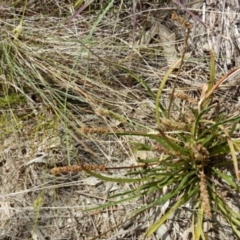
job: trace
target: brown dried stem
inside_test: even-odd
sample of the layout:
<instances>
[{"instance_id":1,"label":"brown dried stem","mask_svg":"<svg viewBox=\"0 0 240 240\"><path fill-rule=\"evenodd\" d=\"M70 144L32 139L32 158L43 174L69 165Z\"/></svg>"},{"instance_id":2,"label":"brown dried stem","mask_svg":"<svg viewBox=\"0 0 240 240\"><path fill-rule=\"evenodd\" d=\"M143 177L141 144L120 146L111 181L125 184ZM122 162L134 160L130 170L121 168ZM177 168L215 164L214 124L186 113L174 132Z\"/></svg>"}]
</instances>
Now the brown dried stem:
<instances>
[{"instance_id":1,"label":"brown dried stem","mask_svg":"<svg viewBox=\"0 0 240 240\"><path fill-rule=\"evenodd\" d=\"M131 166L113 167L107 167L103 165L93 165L89 164L77 165L68 166L60 167L55 167L51 169L51 174L55 175L63 173L78 172L80 172L86 170L95 170L104 171L122 169L126 169L141 168L145 168L149 166L155 165L158 163L153 163L149 164L142 164Z\"/></svg>"}]
</instances>

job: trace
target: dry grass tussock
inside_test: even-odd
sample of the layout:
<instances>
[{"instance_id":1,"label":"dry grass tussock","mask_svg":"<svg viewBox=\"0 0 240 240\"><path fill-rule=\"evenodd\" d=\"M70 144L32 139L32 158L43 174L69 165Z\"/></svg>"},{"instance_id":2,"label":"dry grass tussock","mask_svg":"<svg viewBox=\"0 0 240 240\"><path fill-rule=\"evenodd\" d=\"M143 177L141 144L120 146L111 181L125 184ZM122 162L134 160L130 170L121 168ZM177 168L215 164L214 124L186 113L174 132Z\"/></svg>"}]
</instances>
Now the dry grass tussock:
<instances>
[{"instance_id":1,"label":"dry grass tussock","mask_svg":"<svg viewBox=\"0 0 240 240\"><path fill-rule=\"evenodd\" d=\"M136 1L136 6L128 1L94 1L73 19L70 18L79 7L74 5L79 1L48 0L36 1L11 1L0 2L0 57L0 179L1 183L0 206L0 239L144 239L144 233L150 224L165 211L168 206L157 207L132 219L129 213L152 199L141 198L118 206L113 206L107 209L84 212L83 210L108 202L107 197L114 193L118 193L132 189L135 183L127 184L108 183L93 177L84 172L77 172L53 176L50 172L52 168L70 165L93 164L110 168L135 165L138 158L154 157L148 152L135 152L129 141L145 141L131 136L115 136L114 131L156 131L154 98L161 79L176 59L180 58L184 47L185 28L171 16L173 10L188 20L189 16L171 1ZM191 18L192 30L188 39L190 56L183 65L180 76L176 70L170 75L170 79L163 91L163 105L168 104L173 86L176 87L175 97L180 102L174 106L177 116L184 108L182 101L194 104L199 97L202 86L208 79L209 56L202 47L210 39L214 45L211 31L207 33L202 24ZM191 239L191 226L188 221L191 208L187 205L185 211L179 211L154 235L147 239L160 239L163 230L166 239ZM239 114L239 79L225 83L214 99L220 107L219 112ZM238 58L235 35L230 32L228 43L215 50L218 64L217 78L233 67L237 66ZM235 239L228 223L217 216L207 229L212 239ZM113 169L106 174L116 177L122 177L128 169ZM211 25L215 6L209 7L206 22ZM200 5L188 6L196 8L196 14L200 15ZM223 6L219 5L216 11L227 11ZM198 177L204 182L206 177L202 175ZM202 199L206 189L202 186ZM230 11L227 20L231 25ZM239 20L239 13L234 14L235 18ZM107 136L106 131L114 133ZM233 9L230 4L226 9ZM232 198L238 197L234 192ZM231 51L227 48L231 44ZM231 203L228 196L224 196Z\"/></svg>"}]
</instances>

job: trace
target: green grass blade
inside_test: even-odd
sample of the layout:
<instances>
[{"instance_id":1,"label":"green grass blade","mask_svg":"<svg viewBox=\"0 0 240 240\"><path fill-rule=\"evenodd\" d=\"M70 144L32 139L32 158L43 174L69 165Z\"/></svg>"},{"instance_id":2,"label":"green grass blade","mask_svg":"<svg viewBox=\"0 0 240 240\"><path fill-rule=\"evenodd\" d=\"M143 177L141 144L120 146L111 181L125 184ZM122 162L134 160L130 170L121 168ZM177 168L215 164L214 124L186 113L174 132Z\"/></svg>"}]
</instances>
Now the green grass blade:
<instances>
[{"instance_id":1,"label":"green grass blade","mask_svg":"<svg viewBox=\"0 0 240 240\"><path fill-rule=\"evenodd\" d=\"M233 230L240 239L240 231L236 228L238 227L233 224L231 224L231 226Z\"/></svg>"},{"instance_id":2,"label":"green grass blade","mask_svg":"<svg viewBox=\"0 0 240 240\"><path fill-rule=\"evenodd\" d=\"M214 211L217 211L219 209L223 215L224 215L226 219L230 224L232 223L236 225L237 225L238 228L240 228L240 214L234 210L230 208L227 204L227 203L224 202L221 197L217 195L217 193L213 189L212 187L210 193L215 203L215 205L219 208Z\"/></svg>"},{"instance_id":3,"label":"green grass blade","mask_svg":"<svg viewBox=\"0 0 240 240\"><path fill-rule=\"evenodd\" d=\"M214 86L215 80L215 74L216 70L215 61L214 53L212 50L210 53L210 77L208 83L208 88L207 92L209 92L212 87Z\"/></svg>"},{"instance_id":4,"label":"green grass blade","mask_svg":"<svg viewBox=\"0 0 240 240\"><path fill-rule=\"evenodd\" d=\"M117 205L123 203L128 202L132 200L141 196L141 194L137 194L135 195L118 200L109 202L111 203L101 204L100 206L92 207L94 208L89 208L83 211L89 212L87 211L98 210L106 208Z\"/></svg>"},{"instance_id":5,"label":"green grass blade","mask_svg":"<svg viewBox=\"0 0 240 240\"><path fill-rule=\"evenodd\" d=\"M202 236L202 240L205 240L205 238L203 230L203 213L204 215L203 209L203 205L201 202L200 208L199 206L198 213L196 227L194 229L194 233L193 231L194 236L194 240L200 240Z\"/></svg>"},{"instance_id":6,"label":"green grass blade","mask_svg":"<svg viewBox=\"0 0 240 240\"><path fill-rule=\"evenodd\" d=\"M222 172L215 168L213 168L213 172L215 172L217 176L223 179L232 187L237 191L240 192L240 188L238 184L236 182L233 176L232 175L228 175Z\"/></svg>"},{"instance_id":7,"label":"green grass blade","mask_svg":"<svg viewBox=\"0 0 240 240\"><path fill-rule=\"evenodd\" d=\"M192 127L192 140L194 141L199 138L198 133L199 133L198 129L199 131L199 124L201 120L202 122L202 118L204 114L205 114L213 108L215 106L210 106L208 107L207 107L201 110L201 111L198 115Z\"/></svg>"},{"instance_id":8,"label":"green grass blade","mask_svg":"<svg viewBox=\"0 0 240 240\"><path fill-rule=\"evenodd\" d=\"M197 190L197 188L194 188L190 193L186 193L182 196L179 199L167 213L165 214L158 220L147 230L146 235L146 236L150 236L151 235L167 220L176 210L177 209L184 204L188 202L190 198L194 195Z\"/></svg>"},{"instance_id":9,"label":"green grass blade","mask_svg":"<svg viewBox=\"0 0 240 240\"><path fill-rule=\"evenodd\" d=\"M235 172L235 175L238 181L239 181L239 174L238 163L235 148L234 150L234 145L231 139L227 139L228 144L230 149L230 153L231 153L233 164Z\"/></svg>"},{"instance_id":10,"label":"green grass blade","mask_svg":"<svg viewBox=\"0 0 240 240\"><path fill-rule=\"evenodd\" d=\"M155 140L159 143L165 148L171 151L180 152L182 155L187 156L189 155L189 152L183 147L179 145L174 142L174 139L171 138L171 139L164 134L152 134L137 132L115 132L114 134L118 135L119 136L124 136L128 135L133 136L140 136L147 137L151 139ZM114 133L110 133L108 134L112 134Z\"/></svg>"},{"instance_id":11,"label":"green grass blade","mask_svg":"<svg viewBox=\"0 0 240 240\"><path fill-rule=\"evenodd\" d=\"M133 179L132 177L132 179L124 178L115 178L104 176L95 172L85 169L83 170L85 171L90 174L90 175L102 180L105 181L120 183L127 183L140 182L145 181L150 179L148 178L137 178Z\"/></svg>"},{"instance_id":12,"label":"green grass blade","mask_svg":"<svg viewBox=\"0 0 240 240\"><path fill-rule=\"evenodd\" d=\"M196 179L194 178L190 178L197 172L190 172L190 173L183 177L179 177L179 181L175 180L175 182L177 186L174 190L166 194L160 198L151 203L146 206L145 206L134 212L134 214L137 214L150 208L154 206L163 204L170 199L171 199L180 193L189 186L194 186L196 181ZM165 185L166 187L166 184Z\"/></svg>"},{"instance_id":13,"label":"green grass blade","mask_svg":"<svg viewBox=\"0 0 240 240\"><path fill-rule=\"evenodd\" d=\"M111 0L107 6L104 10L98 17L96 21L94 23L91 30L90 31L88 37L88 39L91 39L93 34L96 29L97 25L98 25L109 10L112 6L115 0Z\"/></svg>"}]
</instances>

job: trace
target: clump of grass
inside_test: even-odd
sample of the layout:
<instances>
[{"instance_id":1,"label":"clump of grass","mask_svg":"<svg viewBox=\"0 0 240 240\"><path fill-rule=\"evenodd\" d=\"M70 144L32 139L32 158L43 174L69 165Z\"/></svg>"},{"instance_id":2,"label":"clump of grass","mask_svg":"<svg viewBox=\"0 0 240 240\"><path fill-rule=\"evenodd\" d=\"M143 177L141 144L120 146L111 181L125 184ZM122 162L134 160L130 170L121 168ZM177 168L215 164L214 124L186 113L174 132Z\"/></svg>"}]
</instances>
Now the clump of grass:
<instances>
[{"instance_id":1,"label":"clump of grass","mask_svg":"<svg viewBox=\"0 0 240 240\"><path fill-rule=\"evenodd\" d=\"M16 106L26 102L26 100L22 95L16 94L8 94L10 95L6 95L2 97L0 97L0 105L1 109L8 108L11 106Z\"/></svg>"},{"instance_id":2,"label":"clump of grass","mask_svg":"<svg viewBox=\"0 0 240 240\"><path fill-rule=\"evenodd\" d=\"M226 113L219 114L221 106L213 101L214 94L229 77L236 73L238 69L234 69L215 82L216 71L214 54L210 51L210 74L208 82L202 86L202 92L200 98L193 98L188 93L175 90L175 84L169 100L169 106L164 107L162 99L164 89L172 72L178 68L177 79L181 72L181 68L184 62L185 55L184 51L181 58L169 68L161 82L155 97L156 113L156 122L157 128L155 132L113 132L117 135L140 136L152 140L150 144L136 143L134 147L141 151L151 151L156 152L156 159L139 159L139 165L128 167L131 169L126 178L113 178L94 172L96 170L102 171L111 170L105 166L72 166L51 170L54 174L71 171L80 171L84 170L96 177L105 181L110 181L120 183L139 183L130 191L110 196L110 202L97 208L107 207L143 197L157 196L158 192L167 187L167 192L134 212L136 215L168 202L169 207L146 232L146 236L150 236L161 227L164 222L168 220L177 209L189 203L195 211L192 212L192 226L194 239L206 239L206 233L203 229L203 221L210 221L213 215L222 215L232 228L236 235L240 238L240 215L225 200L217 183L222 180L232 191L239 192L240 188L237 183L239 179L238 162L239 141L235 136L240 120L240 116ZM191 26L185 22L181 21L187 30L185 40L185 51L186 49ZM87 133L107 133L101 129L88 129ZM141 170L131 170L135 167ZM148 89L147 84L142 84ZM180 113L175 113L177 108Z\"/></svg>"},{"instance_id":3,"label":"clump of grass","mask_svg":"<svg viewBox=\"0 0 240 240\"><path fill-rule=\"evenodd\" d=\"M21 18L14 16L14 20L20 24L2 32L8 37L0 43L0 52L2 57L0 82L5 92L12 90L22 94L23 99L27 99L27 103L32 105L33 112L38 105L31 99L31 95L39 97L42 105L47 106L49 111L54 113L66 124L77 130L80 125L83 134L106 134L109 130L102 128L84 128L85 124L81 120L85 113L95 113L100 116L105 116L117 120L123 124L131 123L129 119L109 109L108 101L116 105L116 98L121 105L126 94L121 95L120 91L112 89L91 74L90 64L97 68L97 72L101 78L100 63L107 69L115 69L128 74L148 91L149 96L156 97L156 114L157 130L153 132L127 132L114 130L114 134L119 135L142 136L152 140L151 144L136 143L135 147L139 150L156 152L156 158L147 160L139 159L139 164L135 166L126 166L130 171L127 178L112 178L95 173L95 170L108 170L115 169L104 166L84 165L73 167L72 166L52 169L53 174L64 172L84 170L97 177L104 180L122 183L139 183L131 191L113 196L110 203L101 207L106 207L141 197L153 195L166 187L168 189L165 195L157 198L134 213L137 214L170 201L170 206L166 213L160 217L152 227L147 231L147 235L151 234L163 224L175 210L189 201L196 211L193 213L194 239L204 238L203 226L204 216L209 220L214 212L223 214L238 236L239 215L227 205L225 199L215 183L219 179L223 179L225 183L229 185L233 191L240 191L233 177L227 173L226 169L233 164L238 179L238 159L235 152L239 149L239 140L233 138L239 122L239 116L217 115L212 113L220 107L211 102L213 93L223 81L227 79L227 74L214 85L215 68L212 62L210 69L211 77L200 99L195 99L183 92L173 91L169 106L164 108L161 101L163 90L173 69L184 62L182 57L166 74L156 96L146 82L131 70L117 62L122 62L103 54L103 49L100 44L98 52L94 41L90 42L90 38L95 35L97 27L114 1L109 1L105 10L100 13L88 34L79 42L79 35L73 36L69 32L66 37L63 27L53 31L50 27L28 21L30 25L27 29L23 17L27 5L23 5L23 14ZM49 128L54 131L58 123L53 120L45 121L45 114L42 119L39 114L35 116L39 121L33 133ZM36 212L35 225L38 223L39 211L42 205L42 195L33 204ZM8 105L12 107L18 100L11 99L12 94L1 98L3 106ZM177 99L187 103L176 117L174 108ZM14 116L15 127L22 122ZM123 62L129 58L130 54L121 61ZM3 118L4 125L9 119ZM109 96L105 101L106 91ZM82 0L75 3L80 5ZM141 170L132 170L139 167ZM109 46L109 40L105 40ZM112 43L114 50L115 42ZM80 19L81 24L85 22ZM141 70L143 75L145 70Z\"/></svg>"},{"instance_id":4,"label":"clump of grass","mask_svg":"<svg viewBox=\"0 0 240 240\"><path fill-rule=\"evenodd\" d=\"M153 140L153 144L147 144L137 143L138 150L150 151L154 151L161 154L154 159L139 160L142 164L140 170L135 170L128 173L129 178L117 178L107 177L92 171L93 167L89 168L81 168L93 175L106 181L111 181L121 183L139 182L139 186L125 193L115 195L110 197L111 202L100 207L107 207L144 196L154 195L165 187L168 189L166 193L134 212L134 214L138 214L156 206L161 205L167 202L171 202L169 209L147 230L146 235L148 236L152 234L178 209L189 202L195 210L192 214L192 222L194 239L205 239L205 234L203 228L203 222L211 219L213 214L218 214L222 215L232 228L236 235L240 238L240 217L239 213L229 206L222 195L217 182L222 180L233 191L239 192L240 188L235 180L239 180L238 165L239 157L236 155L239 150L239 140L234 137L238 125L240 121L240 116L232 114L232 116L225 114L214 114L219 106L212 101L214 92L230 74L229 72L214 85L215 67L213 54L211 54L210 77L208 84L204 87L205 91L202 92L201 98L194 100L185 93L174 95L172 106L174 106L174 102L181 95L186 104L178 119L171 109L164 109L159 107L162 91L164 84L160 85L156 101L156 114L157 130L155 133L121 132L114 132L118 135L142 136L147 138ZM235 174L227 172L227 169L234 169ZM168 71L164 82L166 83L169 73ZM117 196L120 200L114 200ZM102 170L99 167L94 169Z\"/></svg>"}]
</instances>

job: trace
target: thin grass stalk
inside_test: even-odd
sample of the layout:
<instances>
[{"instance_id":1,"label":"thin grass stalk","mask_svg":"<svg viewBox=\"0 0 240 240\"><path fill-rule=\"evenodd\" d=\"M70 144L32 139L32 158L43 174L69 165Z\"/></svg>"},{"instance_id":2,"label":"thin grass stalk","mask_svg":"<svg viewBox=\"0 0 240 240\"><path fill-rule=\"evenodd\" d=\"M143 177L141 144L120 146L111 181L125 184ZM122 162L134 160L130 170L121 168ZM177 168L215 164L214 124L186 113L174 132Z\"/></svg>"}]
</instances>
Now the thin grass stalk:
<instances>
[{"instance_id":1,"label":"thin grass stalk","mask_svg":"<svg viewBox=\"0 0 240 240\"><path fill-rule=\"evenodd\" d=\"M180 62L176 78L175 78L172 92L170 97L170 101L167 113L167 118L171 117L170 116L171 107L173 102L176 85L177 82L184 62L184 60L186 53L188 45L188 40L190 35L191 29L192 27L190 23L183 18L179 16L174 12L172 15L172 19L177 21L185 27L186 31L184 38L184 44L183 51L181 55L181 62Z\"/></svg>"}]
</instances>

